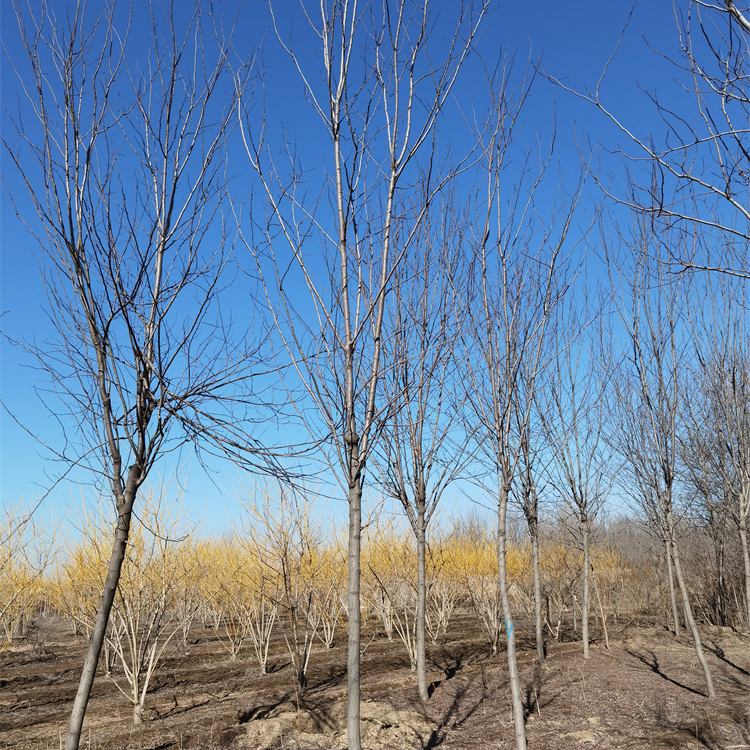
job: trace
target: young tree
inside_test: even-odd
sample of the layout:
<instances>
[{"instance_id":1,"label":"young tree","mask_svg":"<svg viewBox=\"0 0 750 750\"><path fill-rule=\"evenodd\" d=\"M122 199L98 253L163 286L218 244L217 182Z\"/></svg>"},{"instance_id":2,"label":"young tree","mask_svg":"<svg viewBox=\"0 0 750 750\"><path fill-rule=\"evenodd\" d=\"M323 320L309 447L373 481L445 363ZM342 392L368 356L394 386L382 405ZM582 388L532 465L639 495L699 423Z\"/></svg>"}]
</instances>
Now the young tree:
<instances>
[{"instance_id":1,"label":"young tree","mask_svg":"<svg viewBox=\"0 0 750 750\"><path fill-rule=\"evenodd\" d=\"M417 670L417 620L418 600L415 551L409 532L398 528L392 516L384 522L378 521L369 537L366 551L367 577L372 579L371 585L380 617L391 639L394 630L402 641L408 653L412 671Z\"/></svg>"},{"instance_id":2,"label":"young tree","mask_svg":"<svg viewBox=\"0 0 750 750\"><path fill-rule=\"evenodd\" d=\"M30 510L20 505L15 508L6 507L0 510L0 654L5 649L33 609L40 601L43 575L53 553L55 541L36 520Z\"/></svg>"},{"instance_id":3,"label":"young tree","mask_svg":"<svg viewBox=\"0 0 750 750\"><path fill-rule=\"evenodd\" d=\"M265 578L266 591L274 590L279 613L278 620L291 658L296 680L295 688L299 693L307 688L307 670L322 614L319 604L319 592L330 588L332 582L326 578L329 571L322 544L323 530L320 521L316 521L314 503L311 496L281 490L276 503L268 491L255 498L248 507L250 517L247 535L262 567L261 575Z\"/></svg>"},{"instance_id":4,"label":"young tree","mask_svg":"<svg viewBox=\"0 0 750 750\"><path fill-rule=\"evenodd\" d=\"M185 576L190 573L180 559L180 542L186 540L177 514L171 512L163 496L156 497L152 492L142 499L142 509L138 522L131 527L127 552L121 571L106 637L110 661L120 663L124 685L111 672L109 662L105 667L108 674L133 707L133 724L138 725L143 722L146 697L150 683L166 647L182 629L184 613L175 606L180 590L185 584ZM92 617L97 616L96 593L101 590L105 576L109 537L107 531L112 525L102 508L94 518L84 513L83 540L72 546L60 569L60 586L72 592L74 599L92 598L81 609ZM88 627L94 627L94 622L89 620Z\"/></svg>"},{"instance_id":5,"label":"young tree","mask_svg":"<svg viewBox=\"0 0 750 750\"><path fill-rule=\"evenodd\" d=\"M470 523L466 527L457 529L451 539L451 565L468 596L474 610L480 619L482 626L493 656L497 654L503 626L502 607L499 599L500 587L498 575L497 536L485 525Z\"/></svg>"},{"instance_id":6,"label":"young tree","mask_svg":"<svg viewBox=\"0 0 750 750\"><path fill-rule=\"evenodd\" d=\"M231 660L236 659L244 642L250 638L259 664L261 674L265 674L271 633L276 620L278 608L276 591L277 581L268 575L263 563L262 549L251 541L234 534L214 542L201 545L202 556L210 555L210 559L206 560L203 578L203 591L216 615L211 624L217 638L230 655Z\"/></svg>"},{"instance_id":7,"label":"young tree","mask_svg":"<svg viewBox=\"0 0 750 750\"><path fill-rule=\"evenodd\" d=\"M75 750L127 548L132 515L139 489L160 457L190 444L236 457L257 455L260 448L249 432L254 415L248 383L259 353L251 336L232 330L218 303L232 275L231 228L225 218L224 147L234 118L225 83L232 30L222 30L202 5L181 6L147 3L137 45L130 49L132 17L116 3L107 3L98 16L81 0L61 17L46 3L14 6L25 57L9 60L17 73L21 103L3 140L35 210L20 216L39 246L53 337L41 345L25 344L49 379L53 393L44 402L64 427L64 444L48 447L67 467L90 468L101 494L111 494L117 516L107 574L70 721L65 750Z\"/></svg>"},{"instance_id":8,"label":"young tree","mask_svg":"<svg viewBox=\"0 0 750 750\"><path fill-rule=\"evenodd\" d=\"M508 592L506 523L508 502L518 472L524 437L528 431L535 387L543 365L545 333L553 312L567 286L565 267L571 250L568 234L581 193L582 179L570 195L563 195L559 206L552 208L552 220L541 217L535 195L551 161L552 151L544 157L533 147L523 160L520 173L512 181L507 174L522 107L533 80L527 76L514 92L510 87L510 66L495 73L489 82L491 103L483 130L479 135L484 173L471 210L479 222L473 229L473 295L467 300L466 379L472 413L468 418L476 425L476 440L495 478L498 515L498 562L500 597L507 635L507 651L517 748L526 749L523 701L518 677L515 631ZM525 405L519 413L516 408L523 398ZM520 373L525 372L523 389Z\"/></svg>"},{"instance_id":9,"label":"young tree","mask_svg":"<svg viewBox=\"0 0 750 750\"><path fill-rule=\"evenodd\" d=\"M700 376L707 374L697 370L696 382L700 384L685 406L684 417L685 427L680 439L680 458L685 471L687 484L692 490L696 498L689 521L691 525L698 524L706 530L713 544L714 556L711 566L704 570L703 581L714 580L715 588L708 594L707 611L714 617L717 624L724 626L728 625L729 599L726 565L727 559L726 552L731 533L732 476L729 467L726 447L719 437L723 428L718 426L714 405L711 399L711 375L707 380ZM713 580L712 571L717 575Z\"/></svg>"},{"instance_id":10,"label":"young tree","mask_svg":"<svg viewBox=\"0 0 750 750\"><path fill-rule=\"evenodd\" d=\"M583 556L583 588L581 619L584 658L589 658L589 618L591 566L590 548L592 528L606 498L614 475L611 452L604 438L605 419L603 401L606 385L606 370L596 360L596 351L592 341L591 330L586 331L588 313L578 314L571 306L564 313L565 319L558 330L555 359L550 368L549 381L541 396L546 402L540 410L550 449L554 456L551 472L556 491L573 517Z\"/></svg>"},{"instance_id":11,"label":"young tree","mask_svg":"<svg viewBox=\"0 0 750 750\"><path fill-rule=\"evenodd\" d=\"M360 748L360 561L363 487L379 414L386 406L378 402L383 328L386 298L393 272L412 243L432 198L442 185L420 182L422 195L406 201L400 196L413 193L417 177L429 173L436 149L435 125L450 96L485 12L485 1L462 5L451 36L438 53L431 54L430 4L403 0L386 3L365 13L356 0L327 0L315 12L302 6L310 34L322 50L323 75L308 72L302 56L274 22L277 36L301 78L305 94L330 149L331 173L322 176L322 190L311 199L306 196L307 170L324 170L319 160L302 163L291 138L278 146L269 140L270 127L264 122L260 129L253 126L251 106L244 108L243 137L267 209L254 211L253 234L244 236L261 275L285 354L291 359L293 374L286 379L291 392L300 384L315 411L296 402L306 425L334 470L349 504L348 577L347 737L350 750ZM399 217L396 206L406 203L418 206L412 216ZM289 156L287 163L272 155L278 147ZM399 245L393 244L397 224Z\"/></svg>"},{"instance_id":12,"label":"young tree","mask_svg":"<svg viewBox=\"0 0 750 750\"><path fill-rule=\"evenodd\" d=\"M692 419L682 444L693 483L704 501L706 511L717 545L717 563L723 563L722 554L726 522L730 518L736 523L739 534L744 569L745 617L750 629L750 553L748 545L748 522L750 518L750 363L746 322L745 281L736 284L726 281L717 285L707 285L711 292L710 301L701 314L697 313L694 334L698 367L699 397L692 400L688 411ZM725 598L723 570L719 567L719 598Z\"/></svg>"},{"instance_id":13,"label":"young tree","mask_svg":"<svg viewBox=\"0 0 750 750\"><path fill-rule=\"evenodd\" d=\"M530 540L534 597L534 611L535 633L538 665L543 665L546 659L543 632L542 597L542 584L540 570L540 544L538 483L537 478L538 455L532 448L532 433L536 432L529 421L528 429L522 433L519 477L521 488L520 505L526 521ZM519 428L523 425L524 415L520 402L516 410Z\"/></svg>"},{"instance_id":14,"label":"young tree","mask_svg":"<svg viewBox=\"0 0 750 750\"><path fill-rule=\"evenodd\" d=\"M626 280L624 290L616 296L618 320L627 333L629 350L622 358L613 382L616 414L620 420L613 438L638 492L637 500L665 542L667 559L672 561L681 596L687 626L693 638L697 658L703 669L708 697L713 700L715 694L709 666L704 654L688 595L678 544L678 512L676 506L678 444L682 403L681 378L686 366L684 312L688 303L687 277L671 275L660 261L660 245L675 239L641 214L634 213L632 238L626 238L619 232L620 240L631 243L628 249L632 262L629 267L618 269Z\"/></svg>"},{"instance_id":15,"label":"young tree","mask_svg":"<svg viewBox=\"0 0 750 750\"><path fill-rule=\"evenodd\" d=\"M384 492L400 502L416 540L417 567L415 629L416 672L420 701L429 700L425 658L425 634L427 589L426 574L427 529L445 489L462 473L471 457L468 444L459 434L461 407L458 384L457 341L462 332L461 318L462 306L456 299L463 291L460 285L466 271L455 202L450 195L437 198L400 265L393 272L383 334L383 393L389 410L383 417L380 445L376 461Z\"/></svg>"}]
</instances>

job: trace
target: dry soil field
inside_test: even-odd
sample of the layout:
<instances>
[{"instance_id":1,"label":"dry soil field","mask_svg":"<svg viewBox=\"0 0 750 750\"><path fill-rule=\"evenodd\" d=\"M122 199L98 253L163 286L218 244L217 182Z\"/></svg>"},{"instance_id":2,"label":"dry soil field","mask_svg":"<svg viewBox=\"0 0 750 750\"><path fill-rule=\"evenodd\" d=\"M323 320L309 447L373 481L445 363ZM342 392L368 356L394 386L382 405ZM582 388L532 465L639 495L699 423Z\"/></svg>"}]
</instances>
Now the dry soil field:
<instances>
[{"instance_id":1,"label":"dry soil field","mask_svg":"<svg viewBox=\"0 0 750 750\"><path fill-rule=\"evenodd\" d=\"M702 628L719 698L711 703L705 698L701 672L687 639L677 641L666 630L632 624L613 628L609 651L597 640L588 661L582 659L580 645L568 631L559 642L550 642L547 665L537 668L531 629L520 628L520 665L527 712L527 733L531 749L602 748L705 748L733 750L750 747L750 639L725 628ZM311 660L307 691L298 697L294 692L292 671L280 635L273 641L270 674L260 675L248 649L244 657L231 662L210 630L195 626L186 647L171 644L152 682L146 705L147 722L134 729L129 705L108 676L98 675L84 728L82 747L86 750L180 750L190 748L345 748L345 633L340 633L332 649L317 648ZM427 647L432 698L422 707L404 647L373 630L365 633L363 663L363 747L471 750L514 747L505 653L491 657L475 617L465 612L453 621L449 633ZM0 747L28 750L58 750L77 683L85 642L71 637L69 625L54 617L39 618L26 637L16 641L0 655Z\"/></svg>"}]
</instances>

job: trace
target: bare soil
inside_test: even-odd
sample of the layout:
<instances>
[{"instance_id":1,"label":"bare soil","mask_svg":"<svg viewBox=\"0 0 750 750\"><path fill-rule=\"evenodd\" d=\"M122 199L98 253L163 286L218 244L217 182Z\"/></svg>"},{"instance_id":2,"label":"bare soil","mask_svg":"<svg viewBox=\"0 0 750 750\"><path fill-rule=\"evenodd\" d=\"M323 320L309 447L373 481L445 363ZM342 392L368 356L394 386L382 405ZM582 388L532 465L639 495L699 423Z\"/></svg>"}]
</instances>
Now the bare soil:
<instances>
[{"instance_id":1,"label":"bare soil","mask_svg":"<svg viewBox=\"0 0 750 750\"><path fill-rule=\"evenodd\" d=\"M595 641L590 659L585 661L575 633L564 631L560 642L549 641L546 666L536 666L532 629L519 627L519 661L527 715L527 734L530 749L605 748L651 749L704 748L735 750L750 748L750 638L725 628L701 628L718 698L708 702L701 672L689 640L676 638L662 628L622 624L612 626L610 649ZM250 647L232 662L211 631L196 625L186 646L171 643L152 681L146 704L147 723L133 728L131 707L109 676L98 674L84 727L81 746L87 750L146 750L294 748L345 748L346 641L343 630L330 651L320 643L312 657L305 694L295 694L293 672L280 635L273 640L270 673L261 676ZM389 641L371 624L364 634L362 727L363 747L381 750L408 748L463 750L515 747L505 653L492 657L476 619L466 611L453 620L448 634L427 647L432 699L422 706L405 649L399 640ZM60 750L87 643L71 636L69 624L53 616L35 620L26 637L17 640L0 655L0 748Z\"/></svg>"}]
</instances>

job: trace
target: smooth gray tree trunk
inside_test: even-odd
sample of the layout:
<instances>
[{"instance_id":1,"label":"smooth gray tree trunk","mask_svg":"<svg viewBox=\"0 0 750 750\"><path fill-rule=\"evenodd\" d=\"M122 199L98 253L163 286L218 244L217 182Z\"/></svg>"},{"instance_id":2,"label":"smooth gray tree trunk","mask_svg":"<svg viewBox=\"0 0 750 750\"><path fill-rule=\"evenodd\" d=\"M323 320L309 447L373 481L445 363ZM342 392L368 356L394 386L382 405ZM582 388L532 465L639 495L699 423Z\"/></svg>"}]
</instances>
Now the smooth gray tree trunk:
<instances>
[{"instance_id":1,"label":"smooth gray tree trunk","mask_svg":"<svg viewBox=\"0 0 750 750\"><path fill-rule=\"evenodd\" d=\"M118 518L115 530L115 537L103 590L72 711L65 743L65 750L78 750L83 723L113 604L127 548L133 505L136 493L135 468L131 467L125 492L118 504Z\"/></svg>"},{"instance_id":2,"label":"smooth gray tree trunk","mask_svg":"<svg viewBox=\"0 0 750 750\"><path fill-rule=\"evenodd\" d=\"M348 567L348 643L347 666L347 740L348 750L361 750L360 727L360 651L361 629L360 592L361 510L361 502L362 492L359 480L350 484L349 495ZM358 460L358 456L351 461ZM356 451L356 446L351 450Z\"/></svg>"},{"instance_id":3,"label":"smooth gray tree trunk","mask_svg":"<svg viewBox=\"0 0 750 750\"><path fill-rule=\"evenodd\" d=\"M750 553L748 545L747 526L746 517L741 516L739 522L739 530L741 542L744 566L746 607L746 623L749 632L750 630Z\"/></svg>"},{"instance_id":4,"label":"smooth gray tree trunk","mask_svg":"<svg viewBox=\"0 0 750 750\"><path fill-rule=\"evenodd\" d=\"M678 549L673 535L671 541L671 550L674 563L675 573L682 598L686 619L686 624L691 633L693 638L696 655L703 670L706 683L707 692L707 696L710 700L715 698L715 693L710 669L703 651L700 637L692 612L682 570ZM668 521L670 528L673 528L671 517Z\"/></svg>"},{"instance_id":5,"label":"smooth gray tree trunk","mask_svg":"<svg viewBox=\"0 0 750 750\"><path fill-rule=\"evenodd\" d=\"M531 539L532 557L532 563L534 586L535 622L535 626L537 657L537 661L540 666L544 664L546 658L543 635L542 596L541 580L539 562L539 543L538 524L536 521L529 526Z\"/></svg>"},{"instance_id":6,"label":"smooth gray tree trunk","mask_svg":"<svg viewBox=\"0 0 750 750\"><path fill-rule=\"evenodd\" d=\"M679 638L681 633L673 576L672 556L670 550L670 544L668 538L665 543L666 566L669 591L673 623L674 635Z\"/></svg>"},{"instance_id":7,"label":"smooth gray tree trunk","mask_svg":"<svg viewBox=\"0 0 750 750\"><path fill-rule=\"evenodd\" d=\"M417 532L416 536L417 548L418 575L417 586L416 639L416 661L418 688L420 700L424 702L429 701L429 694L426 673L425 630L426 608L426 546L425 507L424 502L417 502Z\"/></svg>"},{"instance_id":8,"label":"smooth gray tree trunk","mask_svg":"<svg viewBox=\"0 0 750 750\"><path fill-rule=\"evenodd\" d=\"M590 659L589 632L589 614L590 594L589 590L590 578L589 539L589 531L586 523L582 523L583 547L583 593L581 617L583 648L583 655L584 659Z\"/></svg>"},{"instance_id":9,"label":"smooth gray tree trunk","mask_svg":"<svg viewBox=\"0 0 750 750\"><path fill-rule=\"evenodd\" d=\"M526 750L527 746L525 728L524 708L518 672L515 635L515 629L510 606L507 577L507 530L506 523L508 499L510 488L507 482L503 481L501 487L498 508L498 567L501 602L506 625L507 647L507 655L512 702L513 719L517 750Z\"/></svg>"}]
</instances>

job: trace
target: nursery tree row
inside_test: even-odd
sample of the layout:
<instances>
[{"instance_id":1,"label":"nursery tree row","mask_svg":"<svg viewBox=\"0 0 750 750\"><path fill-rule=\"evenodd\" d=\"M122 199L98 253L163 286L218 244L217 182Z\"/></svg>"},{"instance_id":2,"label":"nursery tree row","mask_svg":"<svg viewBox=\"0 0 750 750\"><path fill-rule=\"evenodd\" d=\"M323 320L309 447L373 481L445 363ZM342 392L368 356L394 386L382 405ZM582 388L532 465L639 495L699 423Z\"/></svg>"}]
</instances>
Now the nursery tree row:
<instances>
[{"instance_id":1,"label":"nursery tree row","mask_svg":"<svg viewBox=\"0 0 750 750\"><path fill-rule=\"evenodd\" d=\"M290 660L294 691L306 690L308 667L320 651L342 646L346 628L346 536L327 525L314 501L266 491L248 500L241 527L233 534L215 538L205 537L199 528L189 531L164 497L146 496L141 520L134 524L104 643L99 672L115 683L132 707L136 725L147 716L147 695L152 678L162 670L162 656L189 649L200 627L212 631L217 655L246 662L262 678L271 662ZM484 633L489 655L501 652L505 628L500 599L496 535L490 525L463 518L434 525L427 551L425 617L428 644L456 633L471 617ZM39 613L61 615L69 624L72 637L87 638L93 629L103 581L111 523L101 514L88 516L83 539L43 550L48 564L33 571L17 555L0 569L0 593L7 604L1 614L5 647L25 633ZM603 645L632 622L666 625L672 619L660 548L643 532L635 534L614 524L595 527L590 553L595 612L592 621ZM392 514L382 513L368 528L363 539L363 652L376 637L400 643L416 675L416 631L419 602L416 545L412 533ZM580 637L582 627L583 553L571 529L563 519L546 524L539 543L539 567L543 599L543 622L547 641ZM533 622L535 607L530 541L517 525L507 549L509 597L520 626ZM703 622L711 623L715 580L704 566L711 536L697 526L690 529L686 558L693 605ZM740 561L735 553L728 562L736 568Z\"/></svg>"},{"instance_id":2,"label":"nursery tree row","mask_svg":"<svg viewBox=\"0 0 750 750\"><path fill-rule=\"evenodd\" d=\"M45 446L67 470L85 471L115 511L80 559L101 591L78 614L90 640L65 746L75 750L99 659L120 659L138 720L147 683L167 638L159 607L185 627L165 585L155 588L146 620L133 621L123 598L129 575L167 574L170 535L149 537L132 520L150 502L142 490L156 464L191 447L206 467L216 455L283 483L282 506L300 526L291 539L260 531L218 544L216 573L308 545L301 568L259 578L295 616L288 622L277 606L231 614L232 584L215 582L213 596L226 599L215 619L217 635L235 656L245 627L262 663L268 631L282 624L301 690L315 637L332 638L341 597L339 545L313 550L315 519L293 509L311 481L325 473L349 503L346 540L347 730L349 750L359 750L360 658L369 591L387 567L370 565L362 538L365 489L393 498L404 512L413 541L413 604L409 617L390 599L392 626L408 646L422 700L428 700L424 642L435 626L434 520L444 494L460 479L495 513L493 540L473 539L476 570L484 570L481 549L493 550L492 586L467 587L486 594L487 632L496 649L500 623L505 628L516 745L526 748L522 692L517 669L515 623L532 601L539 661L543 662L550 551L544 520L553 504L566 519L580 554L580 615L584 658L589 655L589 625L597 610L605 633L608 613L595 530L608 502L637 516L662 550L675 634L682 615L704 673L709 700L715 693L700 641L696 611L747 627L750 620L750 558L747 540L750 487L745 309L748 208L746 49L750 20L731 2L683 16L674 62L677 76L694 95L698 110L679 112L652 100L668 136L664 146L634 134L599 95L552 84L610 122L626 141L614 182L600 163L612 150L580 143L577 169L561 169L554 128L526 122L530 96L551 80L533 59L525 67L480 45L491 7L482 0L433 10L431 3L334 0L303 9L297 26L272 2L267 40L294 72L304 129L278 122L279 97L258 50L247 50L240 16L224 15L218 3L181 5L144 1L131 5L14 6L23 54L11 59L20 94L3 142L27 195L10 197L40 252L52 336L23 343L52 388L43 399L61 427L61 441ZM691 591L685 534L705 528L715 577L710 602ZM2 612L8 613L38 584L32 564ZM513 508L524 516L529 546L508 534ZM731 575L737 539L745 589L738 593ZM12 518L3 570L17 570ZM524 600L518 563L533 578ZM131 564L141 553L152 560L143 571Z\"/></svg>"}]
</instances>

